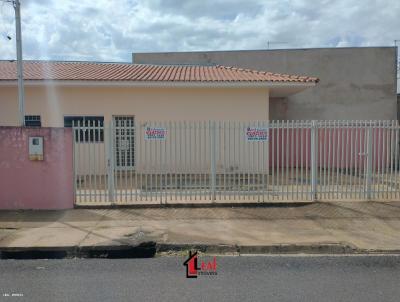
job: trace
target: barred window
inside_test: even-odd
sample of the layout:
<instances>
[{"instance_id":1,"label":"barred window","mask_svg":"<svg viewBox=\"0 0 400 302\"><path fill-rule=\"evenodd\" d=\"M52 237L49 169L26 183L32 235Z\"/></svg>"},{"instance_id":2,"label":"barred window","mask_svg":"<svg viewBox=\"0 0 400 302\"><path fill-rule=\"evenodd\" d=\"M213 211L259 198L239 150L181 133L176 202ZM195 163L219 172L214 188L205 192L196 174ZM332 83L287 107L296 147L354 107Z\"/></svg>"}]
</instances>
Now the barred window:
<instances>
[{"instance_id":1,"label":"barred window","mask_svg":"<svg viewBox=\"0 0 400 302\"><path fill-rule=\"evenodd\" d=\"M75 142L104 142L104 116L64 116L64 127L76 127L75 134Z\"/></svg>"},{"instance_id":2,"label":"barred window","mask_svg":"<svg viewBox=\"0 0 400 302\"><path fill-rule=\"evenodd\" d=\"M39 115L25 115L25 126L28 127L41 127L41 116Z\"/></svg>"}]
</instances>

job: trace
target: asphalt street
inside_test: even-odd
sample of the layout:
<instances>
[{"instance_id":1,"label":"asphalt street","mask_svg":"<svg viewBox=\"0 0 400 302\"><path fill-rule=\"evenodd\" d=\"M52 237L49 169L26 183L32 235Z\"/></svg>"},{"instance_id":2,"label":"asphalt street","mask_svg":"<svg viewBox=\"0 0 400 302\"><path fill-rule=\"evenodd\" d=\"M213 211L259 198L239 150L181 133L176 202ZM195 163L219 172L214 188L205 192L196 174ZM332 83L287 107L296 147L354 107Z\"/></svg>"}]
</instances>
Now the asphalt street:
<instances>
[{"instance_id":1,"label":"asphalt street","mask_svg":"<svg viewBox=\"0 0 400 302\"><path fill-rule=\"evenodd\" d=\"M145 259L77 259L52 260L0 260L0 301L189 301L364 301L400 301L400 256L253 256L247 257L241 256L231 257L216 257L217 265L217 275L202 275L195 279L187 279L184 265L185 257L164 257ZM210 261L213 257L199 256L200 261Z\"/></svg>"}]
</instances>

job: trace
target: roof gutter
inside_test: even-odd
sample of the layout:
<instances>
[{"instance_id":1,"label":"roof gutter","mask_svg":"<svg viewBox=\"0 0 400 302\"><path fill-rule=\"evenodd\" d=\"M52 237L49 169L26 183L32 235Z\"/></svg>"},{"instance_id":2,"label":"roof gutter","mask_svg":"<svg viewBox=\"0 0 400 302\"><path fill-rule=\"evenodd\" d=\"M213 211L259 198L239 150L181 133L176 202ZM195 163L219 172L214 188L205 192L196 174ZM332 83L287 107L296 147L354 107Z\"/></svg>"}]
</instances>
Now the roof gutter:
<instances>
[{"instance_id":1,"label":"roof gutter","mask_svg":"<svg viewBox=\"0 0 400 302\"><path fill-rule=\"evenodd\" d=\"M317 83L313 82L239 82L185 82L137 81L90 81L68 80L24 80L24 86L51 86L74 87L131 87L146 88L150 87L161 88L274 88L297 87L313 87ZM16 80L0 80L0 86L16 86L17 84Z\"/></svg>"}]
</instances>

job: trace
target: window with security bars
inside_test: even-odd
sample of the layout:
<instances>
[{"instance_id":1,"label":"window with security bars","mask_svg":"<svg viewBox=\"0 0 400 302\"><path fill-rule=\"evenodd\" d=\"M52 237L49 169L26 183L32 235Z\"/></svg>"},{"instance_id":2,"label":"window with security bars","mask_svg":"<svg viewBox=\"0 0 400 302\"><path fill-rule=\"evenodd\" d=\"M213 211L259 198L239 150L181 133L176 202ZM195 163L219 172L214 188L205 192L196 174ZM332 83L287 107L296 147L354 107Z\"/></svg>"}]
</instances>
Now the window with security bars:
<instances>
[{"instance_id":1,"label":"window with security bars","mask_svg":"<svg viewBox=\"0 0 400 302\"><path fill-rule=\"evenodd\" d=\"M116 168L128 168L134 166L135 136L134 127L134 116L114 116L115 140L115 146L116 154L115 152Z\"/></svg>"},{"instance_id":2,"label":"window with security bars","mask_svg":"<svg viewBox=\"0 0 400 302\"><path fill-rule=\"evenodd\" d=\"M64 116L64 127L75 127L75 141L80 143L87 142L104 142L104 116Z\"/></svg>"},{"instance_id":3,"label":"window with security bars","mask_svg":"<svg viewBox=\"0 0 400 302\"><path fill-rule=\"evenodd\" d=\"M39 115L25 115L25 126L28 127L41 127L41 116Z\"/></svg>"}]
</instances>

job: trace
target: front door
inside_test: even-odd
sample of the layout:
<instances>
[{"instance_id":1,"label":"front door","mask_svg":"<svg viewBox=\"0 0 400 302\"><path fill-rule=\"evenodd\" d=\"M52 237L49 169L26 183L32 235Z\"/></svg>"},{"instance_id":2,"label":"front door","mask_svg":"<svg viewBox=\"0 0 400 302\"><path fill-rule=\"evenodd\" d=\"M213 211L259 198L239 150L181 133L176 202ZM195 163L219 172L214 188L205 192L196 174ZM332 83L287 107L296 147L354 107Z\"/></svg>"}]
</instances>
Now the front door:
<instances>
[{"instance_id":1,"label":"front door","mask_svg":"<svg viewBox=\"0 0 400 302\"><path fill-rule=\"evenodd\" d=\"M114 126L115 136L114 140L115 152L115 165L116 169L120 170L133 169L135 161L134 154L135 133L134 118L133 116L114 116Z\"/></svg>"}]
</instances>

